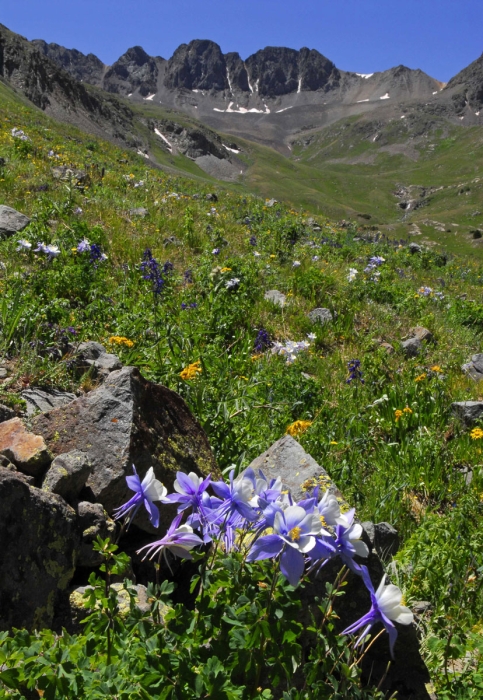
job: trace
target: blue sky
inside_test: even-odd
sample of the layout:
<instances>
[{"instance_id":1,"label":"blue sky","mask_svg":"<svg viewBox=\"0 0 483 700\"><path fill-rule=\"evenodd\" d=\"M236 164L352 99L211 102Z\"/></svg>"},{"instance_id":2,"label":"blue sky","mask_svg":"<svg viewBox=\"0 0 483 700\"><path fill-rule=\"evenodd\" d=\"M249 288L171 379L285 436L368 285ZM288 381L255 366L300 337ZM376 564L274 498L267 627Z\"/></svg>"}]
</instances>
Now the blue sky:
<instances>
[{"instance_id":1,"label":"blue sky","mask_svg":"<svg viewBox=\"0 0 483 700\"><path fill-rule=\"evenodd\" d=\"M177 46L196 38L207 38L218 42L224 52L238 51L243 58L266 46L286 46L298 49L304 46L317 49L342 69L365 73L383 70L401 64L420 69L445 82L483 53L483 0L170 0L83 0L77 3L66 0L3 0L0 12L0 22L29 39L40 38L88 53L92 52L107 64L111 64L132 45L141 45L150 54L169 58Z\"/></svg>"}]
</instances>

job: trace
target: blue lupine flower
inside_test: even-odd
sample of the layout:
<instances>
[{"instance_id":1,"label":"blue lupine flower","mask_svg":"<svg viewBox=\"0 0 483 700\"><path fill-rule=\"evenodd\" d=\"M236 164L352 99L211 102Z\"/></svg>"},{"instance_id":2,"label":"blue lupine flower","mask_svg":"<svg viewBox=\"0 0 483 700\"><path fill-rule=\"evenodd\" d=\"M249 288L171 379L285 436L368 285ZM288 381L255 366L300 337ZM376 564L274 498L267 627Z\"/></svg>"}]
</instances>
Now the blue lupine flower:
<instances>
[{"instance_id":1,"label":"blue lupine flower","mask_svg":"<svg viewBox=\"0 0 483 700\"><path fill-rule=\"evenodd\" d=\"M377 590L375 592L367 567L361 565L361 575L370 594L372 606L369 612L344 630L341 634L351 634L363 628L362 632L355 644L356 646L360 644L375 624L382 623L389 635L390 653L394 659L394 647L397 636L397 631L394 622L406 625L413 623L413 614L408 608L401 604L402 600L401 590L393 584L385 585L385 574Z\"/></svg>"},{"instance_id":2,"label":"blue lupine flower","mask_svg":"<svg viewBox=\"0 0 483 700\"><path fill-rule=\"evenodd\" d=\"M176 556L185 559L193 559L190 550L194 547L203 544L203 540L195 534L189 524L180 525L183 515L181 512L172 522L166 534L163 538L141 548L136 552L139 553L144 550L147 550L144 558L150 555L150 560L157 554L168 550Z\"/></svg>"},{"instance_id":3,"label":"blue lupine flower","mask_svg":"<svg viewBox=\"0 0 483 700\"><path fill-rule=\"evenodd\" d=\"M161 482L154 477L154 470L152 466L146 474L142 482L137 473L135 466L133 465L134 476L127 476L126 480L128 487L136 493L128 502L115 510L114 513L117 520L129 514L129 524L131 523L141 506L144 505L149 515L149 519L154 527L158 527L159 523L159 509L154 505L153 501L159 501L163 503L171 503L166 498L167 490Z\"/></svg>"},{"instance_id":4,"label":"blue lupine flower","mask_svg":"<svg viewBox=\"0 0 483 700\"><path fill-rule=\"evenodd\" d=\"M143 273L143 279L151 282L154 294L160 294L162 290L164 283L160 270L158 261L154 258L150 249L148 247L143 254L143 261L140 265L140 268Z\"/></svg>"},{"instance_id":5,"label":"blue lupine flower","mask_svg":"<svg viewBox=\"0 0 483 700\"><path fill-rule=\"evenodd\" d=\"M350 384L352 381L357 380L362 384L364 384L364 381L361 369L360 368L361 364L360 360L355 359L348 362L349 377L346 381L347 384Z\"/></svg>"},{"instance_id":6,"label":"blue lupine flower","mask_svg":"<svg viewBox=\"0 0 483 700\"><path fill-rule=\"evenodd\" d=\"M257 245L257 240L255 236L253 235L249 238L250 245L255 246Z\"/></svg>"},{"instance_id":7,"label":"blue lupine flower","mask_svg":"<svg viewBox=\"0 0 483 700\"><path fill-rule=\"evenodd\" d=\"M258 353L263 352L268 349L273 345L269 334L263 327L258 330L257 336L254 343L254 351Z\"/></svg>"},{"instance_id":8,"label":"blue lupine flower","mask_svg":"<svg viewBox=\"0 0 483 700\"><path fill-rule=\"evenodd\" d=\"M314 547L316 543L315 537L321 530L318 517L306 512L304 508L298 505L289 506L285 511L278 510L275 514L273 528L275 533L260 537L254 543L247 557L247 561L253 561L275 557L280 555L280 569L291 585L295 586L301 579L305 565L305 559L304 554L310 552Z\"/></svg>"},{"instance_id":9,"label":"blue lupine flower","mask_svg":"<svg viewBox=\"0 0 483 700\"><path fill-rule=\"evenodd\" d=\"M90 261L94 267L97 267L97 263L105 261L107 259L107 255L102 252L101 247L97 244L91 244L90 249Z\"/></svg>"}]
</instances>

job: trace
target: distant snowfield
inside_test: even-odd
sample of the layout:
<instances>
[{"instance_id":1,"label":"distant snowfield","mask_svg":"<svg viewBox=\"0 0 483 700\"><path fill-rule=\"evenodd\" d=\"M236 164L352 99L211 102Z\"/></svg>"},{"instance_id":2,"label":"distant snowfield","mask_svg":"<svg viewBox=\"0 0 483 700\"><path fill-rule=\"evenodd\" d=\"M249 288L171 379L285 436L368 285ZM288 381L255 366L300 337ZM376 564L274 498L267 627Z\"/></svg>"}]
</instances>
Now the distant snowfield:
<instances>
[{"instance_id":1,"label":"distant snowfield","mask_svg":"<svg viewBox=\"0 0 483 700\"><path fill-rule=\"evenodd\" d=\"M139 151L138 149L137 154L146 158L147 159L149 159L149 155L145 153L140 150Z\"/></svg>"},{"instance_id":2,"label":"distant snowfield","mask_svg":"<svg viewBox=\"0 0 483 700\"><path fill-rule=\"evenodd\" d=\"M223 146L226 150L231 152L237 154L240 152L239 150L235 149L229 147L224 144L222 144Z\"/></svg>"},{"instance_id":3,"label":"distant snowfield","mask_svg":"<svg viewBox=\"0 0 483 700\"><path fill-rule=\"evenodd\" d=\"M276 111L276 113L281 113L288 110L292 108L292 106L291 106L284 108Z\"/></svg>"},{"instance_id":4,"label":"distant snowfield","mask_svg":"<svg viewBox=\"0 0 483 700\"><path fill-rule=\"evenodd\" d=\"M241 107L237 109L231 109L234 102L230 102L226 110L221 109L217 108L213 108L213 110L222 113L234 113L243 114L250 113L269 114L270 110L266 104L264 104L265 110L261 110L254 108L248 109Z\"/></svg>"},{"instance_id":5,"label":"distant snowfield","mask_svg":"<svg viewBox=\"0 0 483 700\"><path fill-rule=\"evenodd\" d=\"M150 95L147 96L149 97L143 98L148 101L152 101L155 96L155 93L154 93Z\"/></svg>"},{"instance_id":6,"label":"distant snowfield","mask_svg":"<svg viewBox=\"0 0 483 700\"><path fill-rule=\"evenodd\" d=\"M356 75L364 79L368 79L372 77L374 74L375 73L366 74L356 73Z\"/></svg>"},{"instance_id":7,"label":"distant snowfield","mask_svg":"<svg viewBox=\"0 0 483 700\"><path fill-rule=\"evenodd\" d=\"M379 99L383 100L387 99L391 98L390 97L389 93L386 93L386 94L380 97Z\"/></svg>"},{"instance_id":8,"label":"distant snowfield","mask_svg":"<svg viewBox=\"0 0 483 700\"><path fill-rule=\"evenodd\" d=\"M365 99L357 101L357 103L369 102L370 101L368 97L367 99Z\"/></svg>"},{"instance_id":9,"label":"distant snowfield","mask_svg":"<svg viewBox=\"0 0 483 700\"><path fill-rule=\"evenodd\" d=\"M156 128L154 130L156 134L157 135L167 144L170 151L172 152L172 146L168 139Z\"/></svg>"}]
</instances>

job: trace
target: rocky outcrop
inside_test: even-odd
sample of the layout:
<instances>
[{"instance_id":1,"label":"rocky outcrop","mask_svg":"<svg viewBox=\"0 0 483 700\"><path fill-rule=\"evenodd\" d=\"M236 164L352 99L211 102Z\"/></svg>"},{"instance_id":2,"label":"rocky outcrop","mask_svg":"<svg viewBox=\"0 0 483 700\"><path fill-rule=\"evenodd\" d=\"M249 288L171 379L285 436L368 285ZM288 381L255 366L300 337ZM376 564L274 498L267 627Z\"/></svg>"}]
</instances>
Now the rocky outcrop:
<instances>
[{"instance_id":1,"label":"rocky outcrop","mask_svg":"<svg viewBox=\"0 0 483 700\"><path fill-rule=\"evenodd\" d=\"M452 99L454 108L457 114L462 114L465 110L466 106L470 106L474 110L479 111L483 106L483 53L479 58L461 71L449 81L444 92L452 92Z\"/></svg>"},{"instance_id":2,"label":"rocky outcrop","mask_svg":"<svg viewBox=\"0 0 483 700\"><path fill-rule=\"evenodd\" d=\"M156 477L171 490L177 470L205 474L217 468L206 436L180 396L167 388L144 379L136 368L126 367L110 374L101 386L63 407L54 409L33 419L33 430L44 437L49 448L55 456L77 449L85 452L93 468L83 492L85 500L102 504L109 513L132 496L126 484L125 477L132 474L133 463L141 476L153 465ZM166 506L161 509L160 528L167 527L173 516L173 510ZM146 516L141 513L136 519L136 524L149 532L153 531Z\"/></svg>"},{"instance_id":3,"label":"rocky outcrop","mask_svg":"<svg viewBox=\"0 0 483 700\"><path fill-rule=\"evenodd\" d=\"M191 128L169 120L150 120L149 125L151 129L160 138L159 146L167 149L172 152L178 152L192 159L194 159L208 155L212 155L219 159L228 159L229 153L224 146L219 135L215 132L200 125L200 128ZM158 134L162 134L163 138Z\"/></svg>"},{"instance_id":4,"label":"rocky outcrop","mask_svg":"<svg viewBox=\"0 0 483 700\"><path fill-rule=\"evenodd\" d=\"M41 53L66 71L76 80L80 82L85 82L95 86L101 86L103 75L105 70L105 66L99 58L91 53L86 55L76 49L68 49L55 43L48 43L40 39L31 42Z\"/></svg>"},{"instance_id":5,"label":"rocky outcrop","mask_svg":"<svg viewBox=\"0 0 483 700\"><path fill-rule=\"evenodd\" d=\"M67 588L74 573L76 553L80 540L80 534L76 525L75 512L57 495L46 493L27 484L20 475L0 467L0 541L2 545L2 554L0 558L0 631L13 628L39 629L51 626L57 602Z\"/></svg>"},{"instance_id":6,"label":"rocky outcrop","mask_svg":"<svg viewBox=\"0 0 483 700\"><path fill-rule=\"evenodd\" d=\"M72 393L53 388L43 389L34 388L25 390L21 394L22 398L26 401L27 407L27 415L29 416L35 413L48 411L58 406L64 405L75 399L76 395Z\"/></svg>"},{"instance_id":7,"label":"rocky outcrop","mask_svg":"<svg viewBox=\"0 0 483 700\"><path fill-rule=\"evenodd\" d=\"M158 70L158 61L164 62L164 59L156 59L149 56L139 45L131 48L116 61L111 67L107 69L102 85L106 91L128 96L136 90L143 96L156 93L157 89Z\"/></svg>"},{"instance_id":8,"label":"rocky outcrop","mask_svg":"<svg viewBox=\"0 0 483 700\"><path fill-rule=\"evenodd\" d=\"M19 471L32 476L39 476L44 473L51 460L51 456L43 438L39 435L28 432L20 418L16 417L0 423L0 455L4 455L16 466Z\"/></svg>"},{"instance_id":9,"label":"rocky outcrop","mask_svg":"<svg viewBox=\"0 0 483 700\"><path fill-rule=\"evenodd\" d=\"M201 90L225 90L229 88L225 59L218 44L208 40L195 40L187 44L183 44L177 48L173 55L168 61L164 81L166 87L174 89Z\"/></svg>"}]
</instances>

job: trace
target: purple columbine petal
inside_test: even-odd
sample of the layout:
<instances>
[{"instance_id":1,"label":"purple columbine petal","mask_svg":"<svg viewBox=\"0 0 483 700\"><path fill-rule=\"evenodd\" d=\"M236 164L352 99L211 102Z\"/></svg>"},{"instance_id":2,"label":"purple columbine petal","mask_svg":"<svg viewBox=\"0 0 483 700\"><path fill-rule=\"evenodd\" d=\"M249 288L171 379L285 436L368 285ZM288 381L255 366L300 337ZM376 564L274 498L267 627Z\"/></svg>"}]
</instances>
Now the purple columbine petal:
<instances>
[{"instance_id":1,"label":"purple columbine petal","mask_svg":"<svg viewBox=\"0 0 483 700\"><path fill-rule=\"evenodd\" d=\"M127 484L130 489L135 492L140 493L142 490L141 484L138 476L136 475L134 476L127 476L126 479Z\"/></svg>"},{"instance_id":2,"label":"purple columbine petal","mask_svg":"<svg viewBox=\"0 0 483 700\"><path fill-rule=\"evenodd\" d=\"M187 475L182 472L177 472L176 480L183 491L182 492L186 495L193 495L197 493L197 489L191 480L188 475ZM175 485L175 489L180 493L176 487Z\"/></svg>"},{"instance_id":3,"label":"purple columbine petal","mask_svg":"<svg viewBox=\"0 0 483 700\"><path fill-rule=\"evenodd\" d=\"M254 543L247 557L247 561L253 561L276 557L281 551L283 549L284 543L278 535L271 534L271 535L262 536Z\"/></svg>"},{"instance_id":4,"label":"purple columbine petal","mask_svg":"<svg viewBox=\"0 0 483 700\"><path fill-rule=\"evenodd\" d=\"M296 586L302 577L305 565L305 560L302 553L292 547L286 547L282 553L280 560L280 569L282 573L288 580L292 586Z\"/></svg>"}]
</instances>

